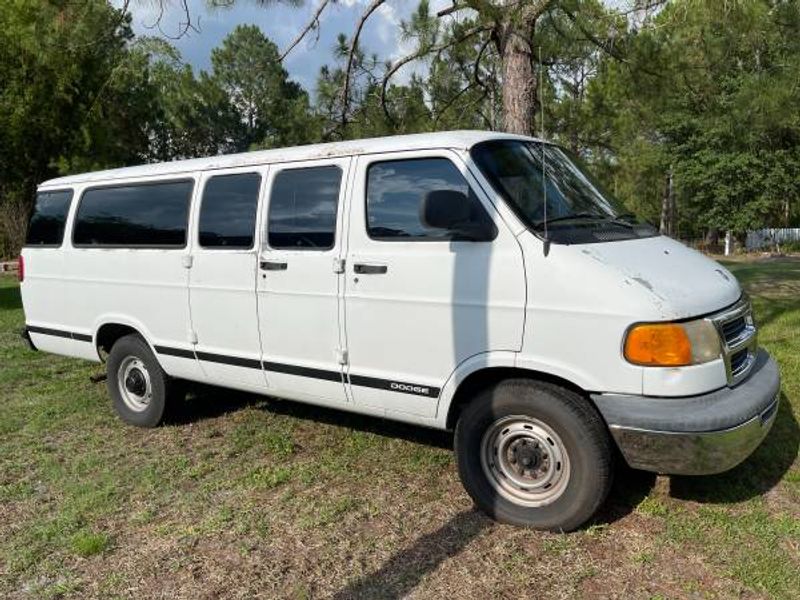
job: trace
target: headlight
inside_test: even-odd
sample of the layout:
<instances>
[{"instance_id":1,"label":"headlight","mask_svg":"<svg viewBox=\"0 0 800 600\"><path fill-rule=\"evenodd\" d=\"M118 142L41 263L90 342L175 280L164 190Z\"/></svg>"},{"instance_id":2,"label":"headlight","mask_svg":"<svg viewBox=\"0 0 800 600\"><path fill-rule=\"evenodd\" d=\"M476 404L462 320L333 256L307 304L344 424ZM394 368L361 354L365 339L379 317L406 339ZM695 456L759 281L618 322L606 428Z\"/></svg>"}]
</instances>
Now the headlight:
<instances>
[{"instance_id":1,"label":"headlight","mask_svg":"<svg viewBox=\"0 0 800 600\"><path fill-rule=\"evenodd\" d=\"M681 323L649 323L635 325L627 333L624 345L624 357L631 363L647 366L683 366L708 362L720 357L721 351L719 336L713 324L705 319Z\"/></svg>"}]
</instances>

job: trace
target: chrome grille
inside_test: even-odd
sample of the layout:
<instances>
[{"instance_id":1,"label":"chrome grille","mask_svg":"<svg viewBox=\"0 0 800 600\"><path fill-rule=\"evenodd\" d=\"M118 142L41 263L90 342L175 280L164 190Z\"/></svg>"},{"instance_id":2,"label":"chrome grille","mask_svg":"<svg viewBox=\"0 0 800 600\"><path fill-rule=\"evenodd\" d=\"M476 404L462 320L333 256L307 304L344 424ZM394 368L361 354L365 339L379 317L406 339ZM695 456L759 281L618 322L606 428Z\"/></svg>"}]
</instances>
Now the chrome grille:
<instances>
[{"instance_id":1,"label":"chrome grille","mask_svg":"<svg viewBox=\"0 0 800 600\"><path fill-rule=\"evenodd\" d=\"M751 305L748 299L744 295L735 305L709 318L715 325L719 333L722 347L722 356L725 366L729 385L734 385L746 377L754 365L757 349L757 330L753 321Z\"/></svg>"},{"instance_id":2,"label":"chrome grille","mask_svg":"<svg viewBox=\"0 0 800 600\"><path fill-rule=\"evenodd\" d=\"M748 368L749 350L745 348L731 355L730 362L731 372L734 378L741 374L743 370Z\"/></svg>"},{"instance_id":3,"label":"chrome grille","mask_svg":"<svg viewBox=\"0 0 800 600\"><path fill-rule=\"evenodd\" d=\"M744 317L734 318L733 320L722 324L722 330L726 341L732 341L738 338L746 328L747 325Z\"/></svg>"}]
</instances>

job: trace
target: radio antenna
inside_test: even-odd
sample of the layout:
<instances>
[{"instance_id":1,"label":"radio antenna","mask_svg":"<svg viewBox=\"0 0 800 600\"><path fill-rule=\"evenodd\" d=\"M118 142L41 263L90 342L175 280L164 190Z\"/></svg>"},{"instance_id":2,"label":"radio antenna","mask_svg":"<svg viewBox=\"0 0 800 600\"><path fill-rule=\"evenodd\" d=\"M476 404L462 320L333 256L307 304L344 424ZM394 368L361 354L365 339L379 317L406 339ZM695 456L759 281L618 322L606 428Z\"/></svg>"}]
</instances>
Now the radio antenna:
<instances>
[{"instance_id":1,"label":"radio antenna","mask_svg":"<svg viewBox=\"0 0 800 600\"><path fill-rule=\"evenodd\" d=\"M544 65L542 61L542 47L540 44L538 48L539 62L539 104L541 124L540 131L540 139L542 154L541 160L542 164L543 207L544 252L545 256L549 255L550 241L548 232L547 211L548 206L547 199L547 187L545 129L545 118L543 88L543 84L544 80L543 75Z\"/></svg>"}]
</instances>

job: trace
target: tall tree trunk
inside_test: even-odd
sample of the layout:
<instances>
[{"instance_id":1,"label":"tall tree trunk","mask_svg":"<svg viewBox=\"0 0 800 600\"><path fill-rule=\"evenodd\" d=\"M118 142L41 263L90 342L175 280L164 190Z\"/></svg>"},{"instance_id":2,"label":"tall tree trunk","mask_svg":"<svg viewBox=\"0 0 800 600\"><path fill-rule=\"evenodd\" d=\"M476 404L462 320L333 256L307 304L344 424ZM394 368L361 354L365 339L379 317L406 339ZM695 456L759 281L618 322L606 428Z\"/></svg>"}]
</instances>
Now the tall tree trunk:
<instances>
[{"instance_id":1,"label":"tall tree trunk","mask_svg":"<svg viewBox=\"0 0 800 600\"><path fill-rule=\"evenodd\" d=\"M502 50L503 80L502 90L503 112L503 130L509 133L525 135L532 135L534 131L534 118L536 107L536 98L537 86L533 68L533 55L529 36L524 36L509 27L503 36Z\"/></svg>"},{"instance_id":2,"label":"tall tree trunk","mask_svg":"<svg viewBox=\"0 0 800 600\"><path fill-rule=\"evenodd\" d=\"M497 0L508 7L504 21L497 23L494 32L502 62L502 84L503 130L509 133L525 135L533 135L535 131L535 117L537 110L537 100L536 96L538 88L534 63L533 40L537 22L554 0L528 0L523 3L517 3L510 0Z\"/></svg>"}]
</instances>

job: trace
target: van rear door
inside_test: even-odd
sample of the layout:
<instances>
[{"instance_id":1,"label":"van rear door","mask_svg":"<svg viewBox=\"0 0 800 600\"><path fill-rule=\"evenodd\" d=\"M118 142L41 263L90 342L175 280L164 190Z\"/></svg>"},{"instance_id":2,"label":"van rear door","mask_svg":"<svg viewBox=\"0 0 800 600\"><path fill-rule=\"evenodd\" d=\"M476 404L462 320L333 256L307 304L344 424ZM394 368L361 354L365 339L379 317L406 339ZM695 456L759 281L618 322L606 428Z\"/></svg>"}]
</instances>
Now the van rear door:
<instances>
[{"instance_id":1,"label":"van rear door","mask_svg":"<svg viewBox=\"0 0 800 600\"><path fill-rule=\"evenodd\" d=\"M349 381L354 402L362 406L430 418L436 414L440 390L457 366L469 357L495 350L517 351L521 348L526 290L521 248L474 180L460 156L448 150L363 156L359 158L351 199L345 291L345 321L349 358ZM422 214L422 200L432 195L461 198L469 208L465 226L491 224L496 230L492 241L466 241L462 235L427 225Z\"/></svg>"}]
</instances>

